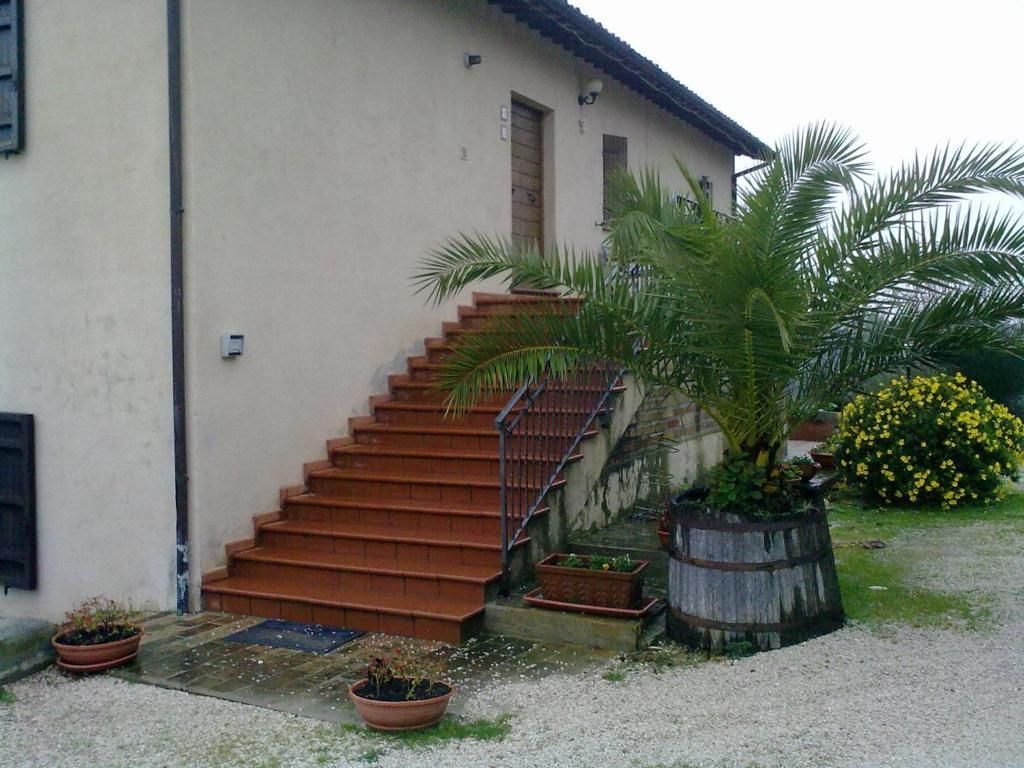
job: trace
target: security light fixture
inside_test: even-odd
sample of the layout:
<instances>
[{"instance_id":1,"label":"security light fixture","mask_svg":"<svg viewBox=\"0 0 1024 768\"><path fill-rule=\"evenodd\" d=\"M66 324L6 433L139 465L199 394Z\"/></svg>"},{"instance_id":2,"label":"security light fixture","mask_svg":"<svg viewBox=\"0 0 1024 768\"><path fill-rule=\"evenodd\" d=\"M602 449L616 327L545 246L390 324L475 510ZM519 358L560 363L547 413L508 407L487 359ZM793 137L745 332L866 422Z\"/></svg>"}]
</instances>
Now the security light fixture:
<instances>
[{"instance_id":1,"label":"security light fixture","mask_svg":"<svg viewBox=\"0 0 1024 768\"><path fill-rule=\"evenodd\" d=\"M578 102L581 106L594 104L598 96L603 91L603 82L599 79L590 79L584 86L578 97Z\"/></svg>"},{"instance_id":2,"label":"security light fixture","mask_svg":"<svg viewBox=\"0 0 1024 768\"><path fill-rule=\"evenodd\" d=\"M481 63L482 61L482 56L479 54L464 53L464 63L467 68L470 68Z\"/></svg>"}]
</instances>

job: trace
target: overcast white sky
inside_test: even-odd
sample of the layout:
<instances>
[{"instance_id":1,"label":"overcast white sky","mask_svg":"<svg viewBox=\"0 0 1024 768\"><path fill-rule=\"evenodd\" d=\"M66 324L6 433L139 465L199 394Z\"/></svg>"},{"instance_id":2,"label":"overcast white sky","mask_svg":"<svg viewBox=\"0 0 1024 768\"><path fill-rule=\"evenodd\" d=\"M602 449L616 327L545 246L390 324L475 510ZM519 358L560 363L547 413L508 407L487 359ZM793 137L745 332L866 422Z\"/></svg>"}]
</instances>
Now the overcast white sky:
<instances>
[{"instance_id":1,"label":"overcast white sky","mask_svg":"<svg viewBox=\"0 0 1024 768\"><path fill-rule=\"evenodd\" d=\"M886 0L816 0L784 0L699 2L688 0L569 0L768 144L801 124L824 119L848 124L867 142L880 169L952 140L1021 142L1024 138L1024 0Z\"/></svg>"}]
</instances>

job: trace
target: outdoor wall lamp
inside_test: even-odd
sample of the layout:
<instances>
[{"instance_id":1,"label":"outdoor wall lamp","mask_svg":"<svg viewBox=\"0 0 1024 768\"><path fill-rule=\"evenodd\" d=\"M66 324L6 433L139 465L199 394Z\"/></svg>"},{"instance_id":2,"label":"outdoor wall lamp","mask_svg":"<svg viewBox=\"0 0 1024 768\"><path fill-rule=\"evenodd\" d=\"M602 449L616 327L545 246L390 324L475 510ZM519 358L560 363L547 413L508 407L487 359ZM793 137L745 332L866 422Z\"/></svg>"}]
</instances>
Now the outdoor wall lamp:
<instances>
[{"instance_id":1,"label":"outdoor wall lamp","mask_svg":"<svg viewBox=\"0 0 1024 768\"><path fill-rule=\"evenodd\" d=\"M468 68L478 65L482 62L482 57L480 54L464 53L464 65Z\"/></svg>"},{"instance_id":2,"label":"outdoor wall lamp","mask_svg":"<svg viewBox=\"0 0 1024 768\"><path fill-rule=\"evenodd\" d=\"M578 102L581 106L594 104L598 96L603 91L603 82L599 79L595 78L590 80L584 85L582 90L578 97Z\"/></svg>"}]
</instances>

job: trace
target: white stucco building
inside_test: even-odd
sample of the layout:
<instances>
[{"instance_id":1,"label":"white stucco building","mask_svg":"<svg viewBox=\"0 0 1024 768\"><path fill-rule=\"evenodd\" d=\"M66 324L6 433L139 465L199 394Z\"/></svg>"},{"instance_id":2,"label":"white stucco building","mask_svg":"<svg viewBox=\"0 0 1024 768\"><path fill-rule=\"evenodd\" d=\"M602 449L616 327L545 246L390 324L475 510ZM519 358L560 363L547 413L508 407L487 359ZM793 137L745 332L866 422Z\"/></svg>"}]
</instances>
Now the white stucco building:
<instances>
[{"instance_id":1,"label":"white stucco building","mask_svg":"<svg viewBox=\"0 0 1024 768\"><path fill-rule=\"evenodd\" d=\"M191 606L198 606L201 574L225 564L224 544L252 536L252 517L279 509L279 487L303 484L302 464L325 457L324 440L349 436L348 418L369 415L368 396L379 394L455 313L455 305L434 308L412 293L409 277L426 251L457 231L516 234L598 248L602 239L602 177L608 165L657 166L670 178L676 156L710 184L717 207L729 209L736 155L757 155L766 149L758 140L581 13L560 0L179 0L4 0L0 13L21 11L21 39L8 35L6 52L18 49L17 86L9 84L4 103L21 116L21 137L7 136L13 152L0 162L0 412L34 416L36 587L0 594L0 614L56 618L82 597L100 593L156 609L173 610L186 519ZM244 355L222 359L221 335L245 334ZM603 86L593 103L579 103L594 79ZM25 511L17 500L0 511L12 522ZM0 533L13 540L19 533L0 519Z\"/></svg>"}]
</instances>

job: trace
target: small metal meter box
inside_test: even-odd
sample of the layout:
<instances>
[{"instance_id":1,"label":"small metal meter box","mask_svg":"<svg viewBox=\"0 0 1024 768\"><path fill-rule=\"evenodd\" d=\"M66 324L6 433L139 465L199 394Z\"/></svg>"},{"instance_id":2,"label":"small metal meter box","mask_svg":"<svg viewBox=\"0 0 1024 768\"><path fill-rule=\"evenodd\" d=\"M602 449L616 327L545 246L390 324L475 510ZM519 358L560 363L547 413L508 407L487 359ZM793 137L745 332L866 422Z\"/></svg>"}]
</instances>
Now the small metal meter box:
<instances>
[{"instance_id":1,"label":"small metal meter box","mask_svg":"<svg viewBox=\"0 0 1024 768\"><path fill-rule=\"evenodd\" d=\"M241 356L244 350L244 335L240 334L225 334L221 336L221 356L225 359Z\"/></svg>"}]
</instances>

